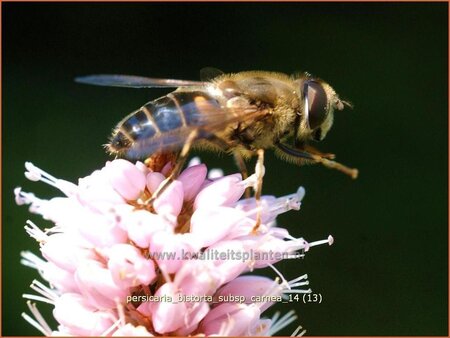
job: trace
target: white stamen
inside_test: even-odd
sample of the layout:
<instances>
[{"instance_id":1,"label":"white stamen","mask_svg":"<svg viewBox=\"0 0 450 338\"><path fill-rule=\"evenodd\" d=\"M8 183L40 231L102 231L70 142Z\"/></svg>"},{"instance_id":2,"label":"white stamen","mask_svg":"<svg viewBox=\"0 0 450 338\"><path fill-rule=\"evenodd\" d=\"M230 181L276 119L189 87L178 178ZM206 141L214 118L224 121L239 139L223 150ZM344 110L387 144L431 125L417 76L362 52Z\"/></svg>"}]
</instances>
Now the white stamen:
<instances>
[{"instance_id":1,"label":"white stamen","mask_svg":"<svg viewBox=\"0 0 450 338\"><path fill-rule=\"evenodd\" d=\"M295 253L291 254L289 254L285 256L283 256L284 258L289 259L297 259L304 258L305 256L305 254Z\"/></svg>"},{"instance_id":2,"label":"white stamen","mask_svg":"<svg viewBox=\"0 0 450 338\"><path fill-rule=\"evenodd\" d=\"M54 302L44 297L31 294L23 294L22 297L26 299L38 301L46 303L53 305L54 305Z\"/></svg>"},{"instance_id":3,"label":"white stamen","mask_svg":"<svg viewBox=\"0 0 450 338\"><path fill-rule=\"evenodd\" d=\"M39 323L30 316L27 314L23 312L21 315L28 323L34 327L39 331L45 336L50 336Z\"/></svg>"},{"instance_id":4,"label":"white stamen","mask_svg":"<svg viewBox=\"0 0 450 338\"><path fill-rule=\"evenodd\" d=\"M41 176L36 173L32 172L26 172L24 173L26 178L31 181L39 181L41 178Z\"/></svg>"},{"instance_id":5,"label":"white stamen","mask_svg":"<svg viewBox=\"0 0 450 338\"><path fill-rule=\"evenodd\" d=\"M30 204L40 201L33 193L27 193L22 191L21 188L22 187L18 187L14 189L15 199L16 203L19 205Z\"/></svg>"},{"instance_id":6,"label":"white stamen","mask_svg":"<svg viewBox=\"0 0 450 338\"><path fill-rule=\"evenodd\" d=\"M32 303L28 301L27 304L27 305L34 316L35 318L39 323L45 330L47 332L51 333L52 331L51 329L44 318L43 317L40 312L37 308L36 304Z\"/></svg>"},{"instance_id":7,"label":"white stamen","mask_svg":"<svg viewBox=\"0 0 450 338\"><path fill-rule=\"evenodd\" d=\"M35 166L30 162L25 162L25 167L29 172L31 174L39 177L44 176L48 179L54 181L58 180L57 179L51 175L46 172Z\"/></svg>"},{"instance_id":8,"label":"white stamen","mask_svg":"<svg viewBox=\"0 0 450 338\"><path fill-rule=\"evenodd\" d=\"M33 280L32 285L31 283L30 288L39 293L44 297L47 299L46 303L54 304L54 303L57 299L59 296L56 291L48 287L39 281L37 280Z\"/></svg>"},{"instance_id":9,"label":"white stamen","mask_svg":"<svg viewBox=\"0 0 450 338\"><path fill-rule=\"evenodd\" d=\"M334 243L334 239L330 234L327 239L317 241L310 243L309 242L309 247L315 246L319 245L324 244L332 245Z\"/></svg>"},{"instance_id":10,"label":"white stamen","mask_svg":"<svg viewBox=\"0 0 450 338\"><path fill-rule=\"evenodd\" d=\"M37 241L41 243L44 242L46 242L49 236L30 220L27 220L27 225L25 226L24 227L29 236L33 238Z\"/></svg>"},{"instance_id":11,"label":"white stamen","mask_svg":"<svg viewBox=\"0 0 450 338\"><path fill-rule=\"evenodd\" d=\"M309 275L306 274L302 275L294 279L289 281L290 286L291 285L301 280L307 280L308 276Z\"/></svg>"},{"instance_id":12,"label":"white stamen","mask_svg":"<svg viewBox=\"0 0 450 338\"><path fill-rule=\"evenodd\" d=\"M273 323L277 321L281 314L281 313L282 312L278 311L276 312L275 312L271 319L271 320Z\"/></svg>"},{"instance_id":13,"label":"white stamen","mask_svg":"<svg viewBox=\"0 0 450 338\"><path fill-rule=\"evenodd\" d=\"M43 260L37 256L33 253L29 251L22 251L21 254L22 258L21 260L21 264L36 269L38 268L38 265L40 265L46 261Z\"/></svg>"},{"instance_id":14,"label":"white stamen","mask_svg":"<svg viewBox=\"0 0 450 338\"><path fill-rule=\"evenodd\" d=\"M37 308L35 304L29 301L28 300L27 305L31 312L34 317L34 318L25 313L22 313L22 317L29 323L38 330L46 336L50 336L52 334L52 330L46 322Z\"/></svg>"},{"instance_id":15,"label":"white stamen","mask_svg":"<svg viewBox=\"0 0 450 338\"><path fill-rule=\"evenodd\" d=\"M29 251L22 251L21 254L22 259L21 259L20 263L23 265L37 270L41 276L41 277L45 278L43 272L43 267L47 262L42 259L33 253Z\"/></svg>"},{"instance_id":16,"label":"white stamen","mask_svg":"<svg viewBox=\"0 0 450 338\"><path fill-rule=\"evenodd\" d=\"M60 190L67 196L72 195L78 189L77 185L70 182L64 180L58 179L46 172L35 166L30 162L25 162L25 167L27 170L24 175L30 180L33 181L41 181Z\"/></svg>"},{"instance_id":17,"label":"white stamen","mask_svg":"<svg viewBox=\"0 0 450 338\"><path fill-rule=\"evenodd\" d=\"M27 170L25 173L25 175L29 180L34 181L39 181L39 180L43 181L43 182L56 187L55 183L57 180L56 178L35 166L30 162L25 162L25 167Z\"/></svg>"},{"instance_id":18,"label":"white stamen","mask_svg":"<svg viewBox=\"0 0 450 338\"><path fill-rule=\"evenodd\" d=\"M274 267L274 265L270 264L269 263L269 267L273 269L275 272L280 278L282 282L281 284L282 286L287 288L290 289L289 283L288 282L284 277L279 270Z\"/></svg>"},{"instance_id":19,"label":"white stamen","mask_svg":"<svg viewBox=\"0 0 450 338\"><path fill-rule=\"evenodd\" d=\"M330 234L328 237L328 242L330 246L334 243L334 239Z\"/></svg>"},{"instance_id":20,"label":"white stamen","mask_svg":"<svg viewBox=\"0 0 450 338\"><path fill-rule=\"evenodd\" d=\"M103 337L110 336L110 335L113 331L115 329L121 324L121 319L118 319L107 329L99 336ZM125 325L124 323L123 325Z\"/></svg>"},{"instance_id":21,"label":"white stamen","mask_svg":"<svg viewBox=\"0 0 450 338\"><path fill-rule=\"evenodd\" d=\"M294 288L303 286L308 285L309 285L309 281L307 279L307 273L303 275L298 277L288 282L289 288L284 290L283 289L283 294L289 294L293 293L294 294L299 294L310 293L313 291L310 289L294 289ZM306 281L301 282L299 281L304 280Z\"/></svg>"},{"instance_id":22,"label":"white stamen","mask_svg":"<svg viewBox=\"0 0 450 338\"><path fill-rule=\"evenodd\" d=\"M303 336L306 332L306 330L303 330L303 331L299 333L299 332L302 328L302 327L300 324L296 329L291 335L291 337L298 337Z\"/></svg>"},{"instance_id":23,"label":"white stamen","mask_svg":"<svg viewBox=\"0 0 450 338\"><path fill-rule=\"evenodd\" d=\"M287 294L307 294L312 293L312 289L308 288L310 289L302 290L304 289L293 290L285 291L282 293Z\"/></svg>"},{"instance_id":24,"label":"white stamen","mask_svg":"<svg viewBox=\"0 0 450 338\"><path fill-rule=\"evenodd\" d=\"M272 324L270 328L268 333L269 335L273 335L287 326L297 319L297 316L296 316L294 311L292 310L290 311L280 318L279 317L280 313L278 311L272 318Z\"/></svg>"}]
</instances>

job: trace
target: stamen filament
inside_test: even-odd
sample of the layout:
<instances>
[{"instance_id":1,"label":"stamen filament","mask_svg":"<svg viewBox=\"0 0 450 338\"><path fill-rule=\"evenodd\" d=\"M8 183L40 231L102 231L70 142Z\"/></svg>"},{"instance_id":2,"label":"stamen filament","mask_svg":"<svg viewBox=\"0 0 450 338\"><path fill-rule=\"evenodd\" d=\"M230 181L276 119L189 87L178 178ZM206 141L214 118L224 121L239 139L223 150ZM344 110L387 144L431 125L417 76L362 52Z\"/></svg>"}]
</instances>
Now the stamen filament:
<instances>
[{"instance_id":1,"label":"stamen filament","mask_svg":"<svg viewBox=\"0 0 450 338\"><path fill-rule=\"evenodd\" d=\"M29 236L37 240L39 243L46 242L48 238L48 235L43 231L35 224L30 220L27 220L26 223L27 225L24 227Z\"/></svg>"},{"instance_id":2,"label":"stamen filament","mask_svg":"<svg viewBox=\"0 0 450 338\"><path fill-rule=\"evenodd\" d=\"M35 320L31 317L25 313L22 313L22 317L23 317L28 321L26 317L28 317L32 322L28 322L33 325L35 327L46 336L50 336L52 332L51 328L49 326L37 308L35 304L30 302L31 301L27 301L27 305ZM33 321L37 326L32 323Z\"/></svg>"},{"instance_id":3,"label":"stamen filament","mask_svg":"<svg viewBox=\"0 0 450 338\"><path fill-rule=\"evenodd\" d=\"M323 240L321 240L310 243L309 244L310 247L319 245L323 244L327 244L332 245L334 241L334 239L330 234L327 239Z\"/></svg>"},{"instance_id":4,"label":"stamen filament","mask_svg":"<svg viewBox=\"0 0 450 338\"><path fill-rule=\"evenodd\" d=\"M293 310L288 311L285 315L278 319L279 315L278 311L272 318L272 324L270 329L269 330L269 335L273 335L287 326L297 319L297 316ZM275 315L277 315L278 314L277 318Z\"/></svg>"},{"instance_id":5,"label":"stamen filament","mask_svg":"<svg viewBox=\"0 0 450 338\"><path fill-rule=\"evenodd\" d=\"M296 329L291 335L291 337L298 337L303 336L306 332L306 330L301 331L303 332L298 333L302 328L302 327L300 324Z\"/></svg>"},{"instance_id":6,"label":"stamen filament","mask_svg":"<svg viewBox=\"0 0 450 338\"><path fill-rule=\"evenodd\" d=\"M26 299L39 301L42 302L47 303L53 305L55 303L47 298L41 296L30 294L23 294L22 297Z\"/></svg>"},{"instance_id":7,"label":"stamen filament","mask_svg":"<svg viewBox=\"0 0 450 338\"><path fill-rule=\"evenodd\" d=\"M44 330L40 324L30 316L27 314L23 312L21 315L27 322L39 331L45 336L50 336L50 334Z\"/></svg>"}]
</instances>

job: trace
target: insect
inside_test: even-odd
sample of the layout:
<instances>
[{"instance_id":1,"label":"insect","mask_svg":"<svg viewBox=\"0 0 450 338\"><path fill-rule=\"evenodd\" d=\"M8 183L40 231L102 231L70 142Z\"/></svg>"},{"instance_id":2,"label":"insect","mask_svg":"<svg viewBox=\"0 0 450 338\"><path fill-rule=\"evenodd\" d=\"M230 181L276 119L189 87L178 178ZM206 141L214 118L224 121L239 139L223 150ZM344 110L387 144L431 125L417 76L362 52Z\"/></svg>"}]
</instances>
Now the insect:
<instances>
[{"instance_id":1,"label":"insect","mask_svg":"<svg viewBox=\"0 0 450 338\"><path fill-rule=\"evenodd\" d=\"M175 91L147 103L121 120L114 130L106 149L112 154L130 159L146 159L151 162L160 156L176 153L178 158L170 178L174 179L181 169L192 147L225 152L233 155L240 170L246 177L245 159L255 155L267 149L273 149L281 158L297 164L320 163L326 167L336 169L354 178L358 176L358 171L333 161L334 155L321 152L311 146L309 142L323 140L333 124L334 111L343 109L350 104L340 99L332 87L322 80L314 77L307 73L291 76L281 73L261 71L248 71L231 74L225 74L213 68L208 68L201 71L202 81L192 81L152 78L123 75L93 75L76 78L77 82L96 85L138 88L161 87L178 87Z\"/></svg>"}]
</instances>

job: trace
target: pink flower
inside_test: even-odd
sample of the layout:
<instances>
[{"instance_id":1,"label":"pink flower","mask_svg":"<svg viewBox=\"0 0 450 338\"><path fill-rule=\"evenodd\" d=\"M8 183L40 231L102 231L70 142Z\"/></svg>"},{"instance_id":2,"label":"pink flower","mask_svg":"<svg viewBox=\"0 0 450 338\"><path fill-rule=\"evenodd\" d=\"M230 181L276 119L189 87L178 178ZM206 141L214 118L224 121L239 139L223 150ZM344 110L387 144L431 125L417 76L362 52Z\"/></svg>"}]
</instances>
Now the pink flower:
<instances>
[{"instance_id":1,"label":"pink flower","mask_svg":"<svg viewBox=\"0 0 450 338\"><path fill-rule=\"evenodd\" d=\"M77 185L52 176L27 162L25 176L33 181L42 181L59 189L65 196L44 200L16 188L15 195L18 204L28 204L31 211L54 223L54 227L44 231L29 220L25 228L29 235L38 240L43 259L29 252L22 252L22 263L38 270L41 276L50 286L35 280L31 287L37 294L23 295L30 300L51 303L54 307L53 314L59 325L54 332L41 316L34 303L28 302L31 315L23 314L24 318L45 335L86 335L139 336L162 335L220 335L224 336L247 335L271 335L296 319L292 311L282 317L262 318L266 310L288 294L310 293L306 274L288 282L272 265L283 259L299 258L314 245L333 242L331 236L326 240L309 243L302 238L294 238L284 229L274 225L277 214L299 209L304 195L304 189L283 197L263 196L260 205L253 199L241 199L246 188L254 186L257 179L256 173L245 180L238 174L224 176L217 170L207 179L207 167L203 164L189 166L149 207L145 202L162 184L171 168L168 163L161 172L153 172L140 162L134 164L125 160L114 160L79 181ZM272 267L278 276L275 280L269 278L242 274L263 267ZM261 212L262 224L254 231L257 212ZM300 326L294 333L303 334Z\"/></svg>"}]
</instances>

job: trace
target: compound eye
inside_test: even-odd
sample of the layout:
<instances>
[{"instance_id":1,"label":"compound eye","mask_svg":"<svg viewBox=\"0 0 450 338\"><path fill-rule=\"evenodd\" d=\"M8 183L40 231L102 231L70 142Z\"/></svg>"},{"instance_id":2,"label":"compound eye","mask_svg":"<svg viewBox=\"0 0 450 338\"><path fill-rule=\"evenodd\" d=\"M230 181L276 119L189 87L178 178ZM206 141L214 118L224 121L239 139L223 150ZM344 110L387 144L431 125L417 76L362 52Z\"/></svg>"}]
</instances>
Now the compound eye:
<instances>
[{"instance_id":1,"label":"compound eye","mask_svg":"<svg viewBox=\"0 0 450 338\"><path fill-rule=\"evenodd\" d=\"M307 92L309 110L308 119L309 125L312 130L320 126L325 121L327 113L327 98L326 93L322 85L315 81L310 80L305 83L306 94Z\"/></svg>"}]
</instances>

